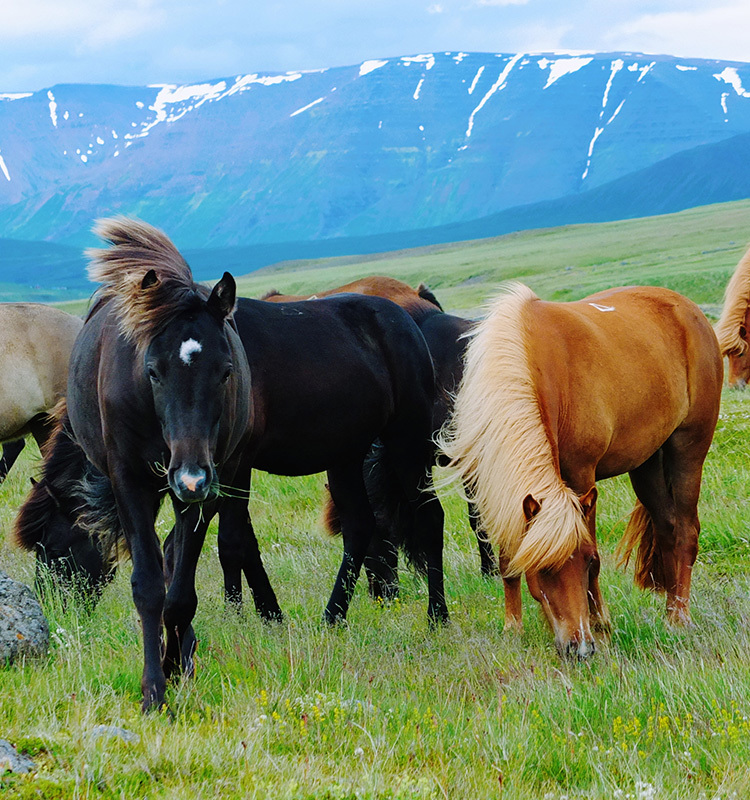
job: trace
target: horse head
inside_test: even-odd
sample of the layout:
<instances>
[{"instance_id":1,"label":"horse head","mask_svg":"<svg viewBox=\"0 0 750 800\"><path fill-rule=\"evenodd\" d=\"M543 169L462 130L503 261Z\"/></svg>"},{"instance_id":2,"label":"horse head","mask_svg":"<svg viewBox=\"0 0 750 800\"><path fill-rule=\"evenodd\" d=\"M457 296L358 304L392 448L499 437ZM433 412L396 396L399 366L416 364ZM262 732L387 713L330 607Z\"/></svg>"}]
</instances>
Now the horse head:
<instances>
[{"instance_id":1,"label":"horse head","mask_svg":"<svg viewBox=\"0 0 750 800\"><path fill-rule=\"evenodd\" d=\"M231 322L236 300L235 280L226 272L207 299L191 305L182 313L177 314L146 345L143 352L144 378L149 382L154 407L169 454L167 477L170 489L179 500L186 503L201 502L217 494L218 484L215 460L226 453L226 436L231 438L238 412L245 408L247 368L245 353ZM157 290L159 279L152 269L142 278L143 291Z\"/></svg>"},{"instance_id":2,"label":"horse head","mask_svg":"<svg viewBox=\"0 0 750 800\"><path fill-rule=\"evenodd\" d=\"M554 634L556 647L561 657L582 660L594 654L595 644L591 629L591 614L593 597L590 586L598 579L600 563L595 541L593 537L597 491L595 486L579 498L580 512L590 535L581 538L577 546L561 564L526 571L527 583L531 594L540 604ZM523 501L524 515L529 526L539 516L546 501L539 502L530 494Z\"/></svg>"}]
</instances>

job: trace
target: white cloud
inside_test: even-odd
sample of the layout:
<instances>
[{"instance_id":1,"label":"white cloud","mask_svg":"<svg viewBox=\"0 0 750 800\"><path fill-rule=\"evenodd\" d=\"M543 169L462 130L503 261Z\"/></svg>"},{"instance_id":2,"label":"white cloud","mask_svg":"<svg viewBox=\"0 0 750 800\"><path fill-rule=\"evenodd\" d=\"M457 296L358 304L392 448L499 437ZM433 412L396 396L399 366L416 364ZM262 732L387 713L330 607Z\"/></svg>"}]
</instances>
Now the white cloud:
<instances>
[{"instance_id":1,"label":"white cloud","mask_svg":"<svg viewBox=\"0 0 750 800\"><path fill-rule=\"evenodd\" d=\"M482 7L495 7L515 5L526 5L530 0L474 0L474 5Z\"/></svg>"},{"instance_id":2,"label":"white cloud","mask_svg":"<svg viewBox=\"0 0 750 800\"><path fill-rule=\"evenodd\" d=\"M750 61L750 41L746 33L750 25L750 5L744 2L690 11L674 11L646 14L617 26L606 33L604 39L613 50L636 50L680 56L729 60Z\"/></svg>"},{"instance_id":3,"label":"white cloud","mask_svg":"<svg viewBox=\"0 0 750 800\"><path fill-rule=\"evenodd\" d=\"M440 14L444 13L444 8L440 3L436 3L429 6L427 10L429 14Z\"/></svg>"},{"instance_id":4,"label":"white cloud","mask_svg":"<svg viewBox=\"0 0 750 800\"><path fill-rule=\"evenodd\" d=\"M9 42L30 37L43 37L50 34L61 36L75 35L79 41L95 47L129 38L156 26L164 20L164 13L157 8L157 0L65 0L25 0L4 5L0 27L0 42Z\"/></svg>"}]
</instances>

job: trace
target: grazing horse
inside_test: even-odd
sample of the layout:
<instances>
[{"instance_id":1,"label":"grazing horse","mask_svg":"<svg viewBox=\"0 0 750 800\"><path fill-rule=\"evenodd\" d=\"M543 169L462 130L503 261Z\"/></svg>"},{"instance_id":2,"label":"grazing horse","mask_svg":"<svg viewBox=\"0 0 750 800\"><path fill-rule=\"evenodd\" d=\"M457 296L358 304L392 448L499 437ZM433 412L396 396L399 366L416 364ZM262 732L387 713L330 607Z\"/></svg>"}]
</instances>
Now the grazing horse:
<instances>
[{"instance_id":1,"label":"grazing horse","mask_svg":"<svg viewBox=\"0 0 750 800\"><path fill-rule=\"evenodd\" d=\"M100 540L79 524L79 518L88 507L85 486L103 477L87 459L83 451L73 438L63 399L55 408L51 418L57 421L45 447L41 478L32 481L32 489L15 518L13 536L17 545L36 554L36 589L41 596L46 592L48 575L60 589L77 589L81 596L95 602L114 573L116 541ZM110 509L109 515L87 514L87 521L106 532L116 526Z\"/></svg>"},{"instance_id":2,"label":"grazing horse","mask_svg":"<svg viewBox=\"0 0 750 800\"><path fill-rule=\"evenodd\" d=\"M197 562L219 485L230 484L248 436L250 421L250 379L246 356L232 321L235 302L235 282L227 272L211 291L195 283L187 265L169 239L153 227L122 217L97 222L95 232L111 247L90 251L89 277L102 285L71 354L67 401L70 430L89 461L108 479L117 513L132 560L132 596L142 624L144 667L141 684L144 709L163 704L167 677L181 668L190 674L194 645L191 624L197 604L194 582ZM155 531L156 513L167 490L175 510L174 544L168 592L165 585L161 547ZM166 631L164 662L161 653L162 622Z\"/></svg>"},{"instance_id":3,"label":"grazing horse","mask_svg":"<svg viewBox=\"0 0 750 800\"><path fill-rule=\"evenodd\" d=\"M420 284L416 290L403 282L387 276L370 276L311 296L295 295L284 295L275 290L263 295L261 299L272 302L286 302L320 298L343 293L352 293L384 297L396 303L406 310L421 330L433 360L438 386L433 412L433 432L437 433L452 414L453 399L463 372L463 358L468 334L475 325L472 321L444 312L438 300L425 284ZM397 552L386 530L385 538L374 541L365 563L370 579L370 591L375 596L387 596L395 592L397 585ZM498 567L490 542L477 528L477 515L470 501L468 505L470 524L476 535L480 558L480 570L483 575L493 576L498 574ZM329 496L323 518L331 531L338 531L339 524Z\"/></svg>"},{"instance_id":4,"label":"grazing horse","mask_svg":"<svg viewBox=\"0 0 750 800\"><path fill-rule=\"evenodd\" d=\"M596 480L628 472L638 500L622 540L625 562L636 547L635 580L639 586L666 592L668 620L673 623L688 623L691 572L698 550L699 523L697 509L702 469L718 417L723 365L713 330L699 309L687 299L667 289L636 287L609 290L572 303L543 302L526 287L516 283L495 301L468 346L463 381L456 400L454 416L442 438L442 446L476 502L483 528L505 558L506 625L520 625L520 575L525 573L532 596L539 601L554 632L556 646L562 655L584 659L595 651L590 619L606 627L609 621L598 584L599 562L595 536Z\"/></svg>"},{"instance_id":5,"label":"grazing horse","mask_svg":"<svg viewBox=\"0 0 750 800\"><path fill-rule=\"evenodd\" d=\"M744 389L750 380L750 357L749 338L750 332L750 249L748 249L739 262L725 290L724 301L721 317L714 327L723 357L727 356L728 366L727 378L730 388Z\"/></svg>"},{"instance_id":6,"label":"grazing horse","mask_svg":"<svg viewBox=\"0 0 750 800\"><path fill-rule=\"evenodd\" d=\"M3 344L0 350L0 370L4 378L0 390L0 440L3 444L3 454L0 460L0 483L4 479L23 449L26 435L31 433L41 450L50 433L49 413L66 391L69 358L75 339L83 324L80 319L50 306L34 303L1 303L0 308L0 334Z\"/></svg>"}]
</instances>

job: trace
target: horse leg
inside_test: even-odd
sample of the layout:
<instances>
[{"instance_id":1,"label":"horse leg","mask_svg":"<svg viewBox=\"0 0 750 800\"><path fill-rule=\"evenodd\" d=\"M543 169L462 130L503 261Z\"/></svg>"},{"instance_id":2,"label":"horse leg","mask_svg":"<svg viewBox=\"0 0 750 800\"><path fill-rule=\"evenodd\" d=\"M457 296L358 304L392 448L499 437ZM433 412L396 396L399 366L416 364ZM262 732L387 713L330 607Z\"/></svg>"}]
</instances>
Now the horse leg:
<instances>
[{"instance_id":1,"label":"horse leg","mask_svg":"<svg viewBox=\"0 0 750 800\"><path fill-rule=\"evenodd\" d=\"M504 630L508 631L513 630L520 631L522 628L522 609L521 586L521 576L511 577L506 577L506 573L510 559L506 557L500 557L499 562L499 569L503 582L505 606L505 615Z\"/></svg>"},{"instance_id":2,"label":"horse leg","mask_svg":"<svg viewBox=\"0 0 750 800\"><path fill-rule=\"evenodd\" d=\"M676 580L674 565L677 515L671 483L673 477L665 451L666 444L640 466L629 474L635 494L645 510L648 518L639 522L637 531L640 537L636 569L636 582L643 588L652 588L658 591L669 590L669 586L674 587Z\"/></svg>"},{"instance_id":3,"label":"horse leg","mask_svg":"<svg viewBox=\"0 0 750 800\"><path fill-rule=\"evenodd\" d=\"M141 683L142 695L142 709L146 711L154 707L159 707L164 703L166 682L161 660L162 617L166 592L161 547L154 527L157 507L151 494L141 489L135 480L131 481L124 476L115 474L112 481L117 507L131 555L132 564L131 585L133 601L141 621L143 640L144 666Z\"/></svg>"},{"instance_id":4,"label":"horse leg","mask_svg":"<svg viewBox=\"0 0 750 800\"><path fill-rule=\"evenodd\" d=\"M4 481L13 465L24 448L26 440L22 437L18 439L3 443L2 450L2 457L0 460L0 484Z\"/></svg>"},{"instance_id":5,"label":"horse leg","mask_svg":"<svg viewBox=\"0 0 750 800\"><path fill-rule=\"evenodd\" d=\"M194 672L194 649L195 639L191 624L197 607L197 595L195 589L195 575L198 561L208 525L215 512L215 503L210 503L186 505L174 502L176 523L173 532L173 543L169 560L169 582L164 605L164 626L166 630L166 640L163 670L167 679L180 670L189 678ZM189 641L192 645L186 648L182 646Z\"/></svg>"},{"instance_id":6,"label":"horse leg","mask_svg":"<svg viewBox=\"0 0 750 800\"><path fill-rule=\"evenodd\" d=\"M480 571L483 576L488 577L495 577L499 575L501 571L498 567L498 563L495 557L492 545L489 541L484 533L479 527L479 516L475 504L468 500L467 505L470 526L474 532L477 541L480 558Z\"/></svg>"},{"instance_id":7,"label":"horse leg","mask_svg":"<svg viewBox=\"0 0 750 800\"><path fill-rule=\"evenodd\" d=\"M373 599L392 600L398 596L399 589L398 576L398 547L390 530L384 532L379 526L373 537L364 564L368 580L369 592Z\"/></svg>"},{"instance_id":8,"label":"horse leg","mask_svg":"<svg viewBox=\"0 0 750 800\"><path fill-rule=\"evenodd\" d=\"M403 499L408 505L411 514L412 531L405 531L404 541L407 548L416 559L415 563L423 562L428 579L428 618L431 625L448 622L449 616L444 592L443 545L444 512L437 496L431 486L429 471L434 461L429 442L429 437L415 439L416 426L408 426L404 435L393 435L394 431L384 441L388 467L394 470L399 480Z\"/></svg>"},{"instance_id":9,"label":"horse leg","mask_svg":"<svg viewBox=\"0 0 750 800\"><path fill-rule=\"evenodd\" d=\"M238 488L241 496L237 498L222 498L219 510L219 531L218 535L219 557L224 576L225 598L227 603L240 607L242 603L242 590L241 577L243 571L251 590L256 610L264 621L281 621L283 616L276 597L265 570L247 506L245 495L249 488L250 469L247 469L247 485Z\"/></svg>"},{"instance_id":10,"label":"horse leg","mask_svg":"<svg viewBox=\"0 0 750 800\"><path fill-rule=\"evenodd\" d=\"M171 584L174 571L174 548L175 528L173 527L164 542L163 548L164 552L164 561L165 579L167 587ZM187 659L191 659L197 645L197 641L193 627L191 624L183 636L181 642L181 663Z\"/></svg>"},{"instance_id":11,"label":"horse leg","mask_svg":"<svg viewBox=\"0 0 750 800\"><path fill-rule=\"evenodd\" d=\"M592 561L589 567L588 586L589 610L592 628L600 633L611 633L611 619L602 595L599 582L600 564L596 542L596 506L594 505L588 513L587 518L589 533L598 555Z\"/></svg>"},{"instance_id":12,"label":"horse leg","mask_svg":"<svg viewBox=\"0 0 750 800\"><path fill-rule=\"evenodd\" d=\"M670 623L678 625L691 624L689 601L693 565L697 557L700 526L697 510L700 492L703 463L712 437L696 435L694 430L677 430L665 444L665 471L670 480L675 516L673 535L666 548L663 557L665 568L665 587L667 594L667 618Z\"/></svg>"},{"instance_id":13,"label":"horse leg","mask_svg":"<svg viewBox=\"0 0 750 800\"><path fill-rule=\"evenodd\" d=\"M345 464L328 470L328 482L331 495L340 517L344 549L343 558L332 592L324 613L324 621L331 625L345 620L353 592L372 537L375 532L376 523L369 501L363 478L361 460L354 463Z\"/></svg>"}]
</instances>

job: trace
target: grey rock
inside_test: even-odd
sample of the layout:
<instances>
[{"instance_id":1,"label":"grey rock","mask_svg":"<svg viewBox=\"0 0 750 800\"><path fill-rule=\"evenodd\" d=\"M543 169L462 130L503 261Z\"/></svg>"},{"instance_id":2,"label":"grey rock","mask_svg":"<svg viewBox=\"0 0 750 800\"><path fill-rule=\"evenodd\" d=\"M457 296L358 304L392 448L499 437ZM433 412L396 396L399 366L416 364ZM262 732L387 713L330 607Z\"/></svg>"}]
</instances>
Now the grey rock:
<instances>
[{"instance_id":1,"label":"grey rock","mask_svg":"<svg viewBox=\"0 0 750 800\"><path fill-rule=\"evenodd\" d=\"M12 661L20 657L43 656L48 652L49 640L49 628L39 603L30 587L13 580L4 573L0 571L0 663Z\"/></svg>"},{"instance_id":2,"label":"grey rock","mask_svg":"<svg viewBox=\"0 0 750 800\"><path fill-rule=\"evenodd\" d=\"M9 771L15 773L27 773L37 768L33 760L24 755L18 753L16 749L10 742L0 739L0 774Z\"/></svg>"},{"instance_id":3,"label":"grey rock","mask_svg":"<svg viewBox=\"0 0 750 800\"><path fill-rule=\"evenodd\" d=\"M137 734L120 727L102 724L95 727L88 734L89 736L96 739L104 737L111 738L119 738L127 742L139 742L141 737Z\"/></svg>"}]
</instances>

